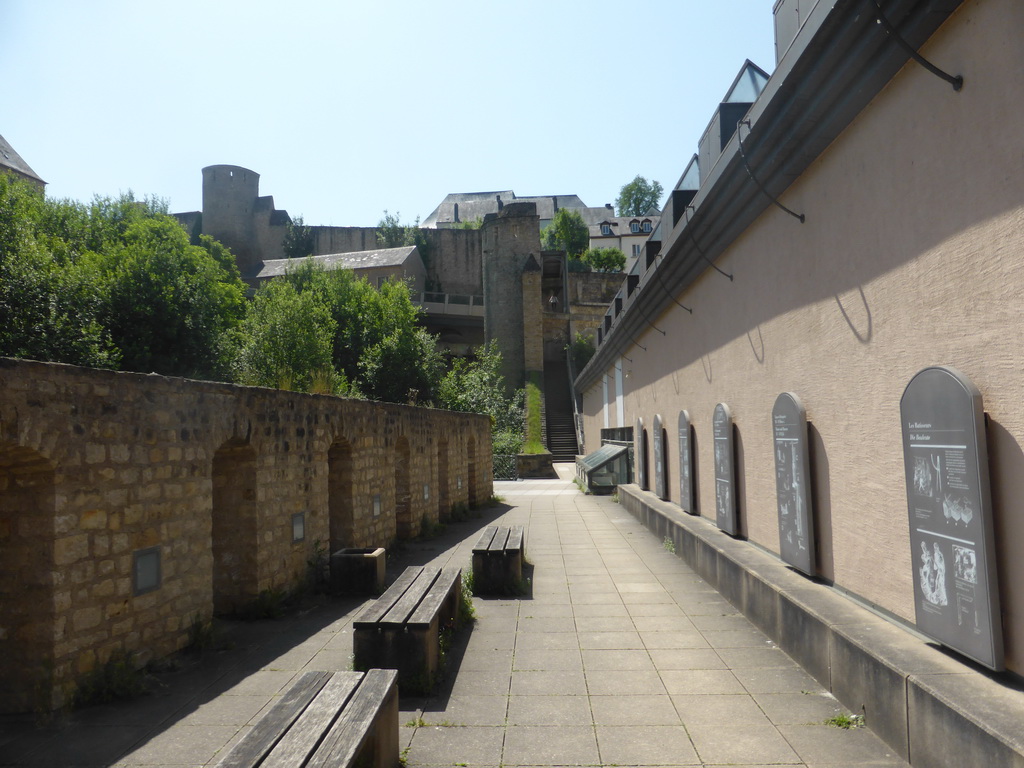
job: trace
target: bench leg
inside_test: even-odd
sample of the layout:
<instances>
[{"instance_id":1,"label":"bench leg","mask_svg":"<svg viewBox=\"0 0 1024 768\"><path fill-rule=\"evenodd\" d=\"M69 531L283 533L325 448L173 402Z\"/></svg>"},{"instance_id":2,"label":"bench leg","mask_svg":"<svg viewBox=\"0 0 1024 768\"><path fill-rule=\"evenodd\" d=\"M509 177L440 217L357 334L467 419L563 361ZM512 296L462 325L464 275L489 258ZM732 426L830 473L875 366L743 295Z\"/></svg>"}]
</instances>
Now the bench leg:
<instances>
[{"instance_id":1,"label":"bench leg","mask_svg":"<svg viewBox=\"0 0 1024 768\"><path fill-rule=\"evenodd\" d=\"M399 685L409 692L424 694L432 690L439 667L440 641L439 617L435 617L429 625L409 628L404 637L403 648L398 667L400 679Z\"/></svg>"},{"instance_id":2,"label":"bench leg","mask_svg":"<svg viewBox=\"0 0 1024 768\"><path fill-rule=\"evenodd\" d=\"M400 659L403 653L403 645L401 641L401 629L379 628L377 629L355 629L353 633L354 667L357 671L365 671L372 668L391 669L398 669L396 662Z\"/></svg>"},{"instance_id":3,"label":"bench leg","mask_svg":"<svg viewBox=\"0 0 1024 768\"><path fill-rule=\"evenodd\" d=\"M522 550L504 550L484 553L474 553L473 558L474 580L474 588L477 593L483 595L508 595L513 594L522 581Z\"/></svg>"},{"instance_id":4,"label":"bench leg","mask_svg":"<svg viewBox=\"0 0 1024 768\"><path fill-rule=\"evenodd\" d=\"M397 686L393 686L383 704L374 725L371 738L372 756L372 768L398 768L400 761L399 712L399 699ZM362 760L357 760L356 765L363 764Z\"/></svg>"}]
</instances>

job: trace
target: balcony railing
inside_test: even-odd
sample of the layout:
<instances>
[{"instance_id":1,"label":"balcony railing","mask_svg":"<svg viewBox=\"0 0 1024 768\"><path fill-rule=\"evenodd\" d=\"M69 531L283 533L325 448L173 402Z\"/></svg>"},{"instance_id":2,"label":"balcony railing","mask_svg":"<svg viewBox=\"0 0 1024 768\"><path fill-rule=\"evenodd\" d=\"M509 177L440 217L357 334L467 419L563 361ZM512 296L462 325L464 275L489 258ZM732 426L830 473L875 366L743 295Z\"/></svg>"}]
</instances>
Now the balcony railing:
<instances>
[{"instance_id":1,"label":"balcony railing","mask_svg":"<svg viewBox=\"0 0 1024 768\"><path fill-rule=\"evenodd\" d=\"M442 315L454 315L482 317L484 313L484 298L480 295L456 294L433 292L422 292L412 295L413 302L423 307L429 314Z\"/></svg>"}]
</instances>

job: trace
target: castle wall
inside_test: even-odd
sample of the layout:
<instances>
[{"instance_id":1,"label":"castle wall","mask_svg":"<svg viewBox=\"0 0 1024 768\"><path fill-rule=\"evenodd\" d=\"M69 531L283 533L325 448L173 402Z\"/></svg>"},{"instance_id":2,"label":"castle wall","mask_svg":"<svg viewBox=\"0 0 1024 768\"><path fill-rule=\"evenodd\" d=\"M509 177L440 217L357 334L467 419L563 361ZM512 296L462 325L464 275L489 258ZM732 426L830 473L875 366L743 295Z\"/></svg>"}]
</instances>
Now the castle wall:
<instances>
[{"instance_id":1,"label":"castle wall","mask_svg":"<svg viewBox=\"0 0 1024 768\"><path fill-rule=\"evenodd\" d=\"M379 249L375 227L351 227L313 226L314 247L313 255L323 255L339 253L349 253Z\"/></svg>"},{"instance_id":2,"label":"castle wall","mask_svg":"<svg viewBox=\"0 0 1024 768\"><path fill-rule=\"evenodd\" d=\"M453 506L491 497L490 426L487 417L405 406L0 358L0 640L0 712L61 705L79 678L120 650L136 653L140 662L174 652L186 644L191 623L208 621L215 611L237 610L266 590L291 590L306 579L309 560L327 549L389 545L399 535L416 535L422 523L444 520ZM141 593L132 571L136 559L159 561L159 585Z\"/></svg>"},{"instance_id":3,"label":"castle wall","mask_svg":"<svg viewBox=\"0 0 1024 768\"><path fill-rule=\"evenodd\" d=\"M430 283L437 290L452 294L483 295L482 239L480 230L444 229L421 229L429 246L429 252L425 258Z\"/></svg>"}]
</instances>

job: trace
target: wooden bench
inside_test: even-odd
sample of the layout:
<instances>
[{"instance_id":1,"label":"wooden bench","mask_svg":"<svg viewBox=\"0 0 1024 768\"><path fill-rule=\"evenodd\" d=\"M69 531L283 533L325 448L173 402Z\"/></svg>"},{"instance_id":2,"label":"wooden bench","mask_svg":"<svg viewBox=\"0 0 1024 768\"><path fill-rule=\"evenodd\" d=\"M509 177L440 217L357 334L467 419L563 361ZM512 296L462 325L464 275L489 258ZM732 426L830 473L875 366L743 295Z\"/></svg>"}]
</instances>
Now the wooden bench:
<instances>
[{"instance_id":1,"label":"wooden bench","mask_svg":"<svg viewBox=\"0 0 1024 768\"><path fill-rule=\"evenodd\" d=\"M398 681L403 692L426 693L432 688L439 670L441 631L458 625L461 584L461 568L408 567L384 594L362 612L353 623L354 665L356 669L385 668L398 670Z\"/></svg>"},{"instance_id":2,"label":"wooden bench","mask_svg":"<svg viewBox=\"0 0 1024 768\"><path fill-rule=\"evenodd\" d=\"M371 669L365 673L312 671L304 673L288 688L278 701L231 750L216 766L220 768L249 768L287 765L304 768L325 768L329 766L366 766L370 768L397 768L400 762L399 749L398 694L395 670Z\"/></svg>"},{"instance_id":3,"label":"wooden bench","mask_svg":"<svg viewBox=\"0 0 1024 768\"><path fill-rule=\"evenodd\" d=\"M525 548L525 538L523 526L504 527L500 526L487 526L472 549L473 577L474 592L483 595L503 595L518 594L522 588L522 570Z\"/></svg>"}]
</instances>

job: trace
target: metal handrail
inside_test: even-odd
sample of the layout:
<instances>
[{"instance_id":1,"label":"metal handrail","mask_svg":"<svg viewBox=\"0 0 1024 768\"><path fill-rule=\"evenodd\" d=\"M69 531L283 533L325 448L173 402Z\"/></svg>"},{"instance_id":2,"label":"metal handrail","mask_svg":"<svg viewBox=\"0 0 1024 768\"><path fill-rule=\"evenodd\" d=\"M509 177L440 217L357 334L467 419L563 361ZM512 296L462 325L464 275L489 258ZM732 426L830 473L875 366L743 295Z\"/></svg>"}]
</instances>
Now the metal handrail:
<instances>
[{"instance_id":1,"label":"metal handrail","mask_svg":"<svg viewBox=\"0 0 1024 768\"><path fill-rule=\"evenodd\" d=\"M585 455L583 424L581 409L574 386L574 382L577 374L572 356L571 344L566 349L567 366L569 374L569 383L570 395L573 405L574 426L576 431L577 449L579 454Z\"/></svg>"},{"instance_id":2,"label":"metal handrail","mask_svg":"<svg viewBox=\"0 0 1024 768\"><path fill-rule=\"evenodd\" d=\"M413 299L414 303L423 304L442 304L446 308L450 306L469 307L484 307L484 298L482 295L462 294L451 294L447 293L423 291L413 295Z\"/></svg>"}]
</instances>

